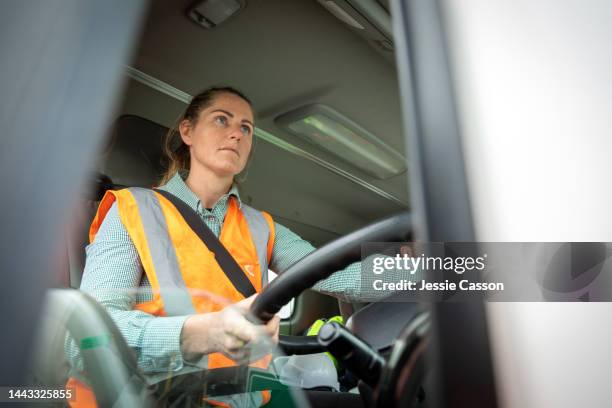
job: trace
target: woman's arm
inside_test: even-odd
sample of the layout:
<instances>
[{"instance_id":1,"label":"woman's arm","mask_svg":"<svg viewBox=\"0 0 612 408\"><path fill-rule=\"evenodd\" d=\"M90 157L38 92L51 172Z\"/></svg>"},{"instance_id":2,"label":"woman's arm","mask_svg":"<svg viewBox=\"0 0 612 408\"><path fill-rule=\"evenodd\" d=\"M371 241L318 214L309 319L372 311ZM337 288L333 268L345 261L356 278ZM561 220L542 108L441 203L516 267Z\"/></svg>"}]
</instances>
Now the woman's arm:
<instances>
[{"instance_id":1,"label":"woman's arm","mask_svg":"<svg viewBox=\"0 0 612 408\"><path fill-rule=\"evenodd\" d=\"M275 240L270 265L271 269L280 274L289 268L293 264L312 252L317 248L281 224L275 223ZM356 262L341 270L336 272L329 277L317 283L312 289L322 293L333 296L344 301L359 301L361 293L361 262Z\"/></svg>"},{"instance_id":2,"label":"woman's arm","mask_svg":"<svg viewBox=\"0 0 612 408\"><path fill-rule=\"evenodd\" d=\"M333 296L347 302L373 301L384 298L392 294L388 291L373 290L367 276L363 278L365 272L362 268L362 262L355 262L336 272L327 278L314 285L313 289L321 293ZM281 224L275 223L276 234L270 267L278 273L282 273L295 263L316 249L308 242ZM422 278L422 271L412 274L400 269L393 269L385 271L385 279L391 283L405 279L419 282ZM372 258L385 255L373 255L365 259L365 263L371 262Z\"/></svg>"}]
</instances>

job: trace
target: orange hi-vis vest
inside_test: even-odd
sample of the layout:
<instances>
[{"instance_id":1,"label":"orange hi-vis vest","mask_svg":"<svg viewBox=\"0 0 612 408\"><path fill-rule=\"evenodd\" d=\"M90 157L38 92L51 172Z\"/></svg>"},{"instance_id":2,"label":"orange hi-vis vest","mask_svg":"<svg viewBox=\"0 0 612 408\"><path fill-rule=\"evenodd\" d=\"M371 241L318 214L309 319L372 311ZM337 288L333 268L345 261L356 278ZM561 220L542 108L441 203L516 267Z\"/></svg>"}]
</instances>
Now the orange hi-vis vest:
<instances>
[{"instance_id":1,"label":"orange hi-vis vest","mask_svg":"<svg viewBox=\"0 0 612 408\"><path fill-rule=\"evenodd\" d=\"M218 311L227 305L219 302L219 298L234 303L244 299L243 295L237 290L216 261L214 255L190 227L173 204L160 194L145 188L129 188L116 191L108 191L103 198L90 228L89 239L93 241L106 215L113 204L117 203L119 216L138 252L145 273L152 287L153 299L136 305L135 309L157 316L177 316ZM270 215L243 204L239 205L236 198L230 197L219 239L241 268L258 293L267 282L268 266L271 257L275 234L273 221ZM90 387L72 377L67 386L76 388L76 400L70 406L90 406L95 399ZM232 366L236 363L219 352L205 356L205 369L211 369ZM263 405L269 401L269 391L249 392L251 401ZM233 406L238 400L233 395L206 401L214 405ZM270 355L251 364L255 367L266 368L270 361ZM90 400L86 405L78 403Z\"/></svg>"}]
</instances>

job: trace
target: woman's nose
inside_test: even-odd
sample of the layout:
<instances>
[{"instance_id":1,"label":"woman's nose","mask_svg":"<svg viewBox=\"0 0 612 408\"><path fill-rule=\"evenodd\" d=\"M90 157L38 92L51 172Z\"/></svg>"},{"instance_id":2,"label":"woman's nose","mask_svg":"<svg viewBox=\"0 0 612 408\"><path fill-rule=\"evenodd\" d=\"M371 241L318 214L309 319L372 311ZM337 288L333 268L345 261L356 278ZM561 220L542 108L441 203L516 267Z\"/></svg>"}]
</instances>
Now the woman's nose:
<instances>
[{"instance_id":1,"label":"woman's nose","mask_svg":"<svg viewBox=\"0 0 612 408\"><path fill-rule=\"evenodd\" d=\"M229 136L230 139L234 139L241 140L244 135L243 136L242 131L241 129L242 125L238 125L236 126L232 126L230 127Z\"/></svg>"}]
</instances>

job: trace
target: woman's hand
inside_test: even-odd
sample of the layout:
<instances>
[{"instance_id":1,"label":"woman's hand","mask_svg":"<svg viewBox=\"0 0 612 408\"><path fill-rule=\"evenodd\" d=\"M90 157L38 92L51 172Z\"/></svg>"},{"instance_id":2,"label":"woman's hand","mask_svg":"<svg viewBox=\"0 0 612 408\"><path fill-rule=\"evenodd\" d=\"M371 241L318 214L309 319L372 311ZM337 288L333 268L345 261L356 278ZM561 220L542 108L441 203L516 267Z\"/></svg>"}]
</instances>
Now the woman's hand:
<instances>
[{"instance_id":1,"label":"woman's hand","mask_svg":"<svg viewBox=\"0 0 612 408\"><path fill-rule=\"evenodd\" d=\"M279 329L280 317L276 314L265 326L257 325L258 330L263 330L263 333L272 339L275 344L277 344L279 339ZM257 294L255 294L246 299L242 300L243 301L237 303L235 306L242 307L246 308L247 313L250 309L251 305L256 298Z\"/></svg>"},{"instance_id":2,"label":"woman's hand","mask_svg":"<svg viewBox=\"0 0 612 408\"><path fill-rule=\"evenodd\" d=\"M277 315L265 325L256 325L247 320L246 316L256 294L233 305L228 306L221 311L190 316L185 322L181 334L181 348L184 355L189 360L199 355L216 352L220 352L235 360L242 360L248 352L248 344L255 341L262 336L267 335L277 343L280 319Z\"/></svg>"}]
</instances>

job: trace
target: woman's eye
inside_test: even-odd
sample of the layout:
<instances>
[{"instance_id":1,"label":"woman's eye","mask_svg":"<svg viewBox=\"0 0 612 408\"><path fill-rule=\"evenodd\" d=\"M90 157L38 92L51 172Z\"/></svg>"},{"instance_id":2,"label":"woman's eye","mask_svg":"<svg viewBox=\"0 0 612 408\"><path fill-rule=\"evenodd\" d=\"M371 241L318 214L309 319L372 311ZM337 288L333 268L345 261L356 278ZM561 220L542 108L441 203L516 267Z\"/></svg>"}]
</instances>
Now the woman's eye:
<instances>
[{"instance_id":1,"label":"woman's eye","mask_svg":"<svg viewBox=\"0 0 612 408\"><path fill-rule=\"evenodd\" d=\"M222 125L227 125L227 118L224 116L218 116L216 117L215 118L215 122Z\"/></svg>"},{"instance_id":2,"label":"woman's eye","mask_svg":"<svg viewBox=\"0 0 612 408\"><path fill-rule=\"evenodd\" d=\"M251 132L251 128L248 126L244 125L240 127L243 134L249 136Z\"/></svg>"}]
</instances>

